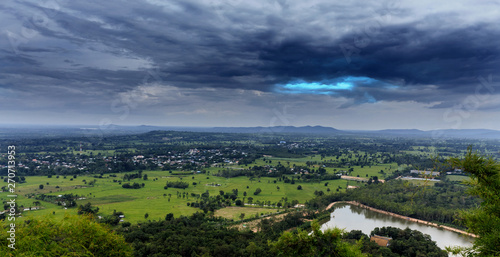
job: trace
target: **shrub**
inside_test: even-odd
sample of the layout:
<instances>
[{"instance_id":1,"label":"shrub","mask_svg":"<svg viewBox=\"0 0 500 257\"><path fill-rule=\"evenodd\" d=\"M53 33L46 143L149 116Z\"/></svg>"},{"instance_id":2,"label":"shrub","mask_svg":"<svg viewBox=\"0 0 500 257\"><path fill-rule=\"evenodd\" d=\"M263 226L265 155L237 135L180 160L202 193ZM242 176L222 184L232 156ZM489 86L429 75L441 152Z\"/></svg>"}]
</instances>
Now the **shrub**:
<instances>
[{"instance_id":1,"label":"shrub","mask_svg":"<svg viewBox=\"0 0 500 257\"><path fill-rule=\"evenodd\" d=\"M122 236L118 235L111 231L103 225L95 221L88 216L66 215L61 221L57 221L49 216L42 218L34 218L22 223L16 224L16 250L12 250L6 246L11 242L4 240L0 240L0 248L2 248L3 256L17 256L21 257L36 256L124 256L129 257L133 256L133 250L131 246L127 244ZM6 229L1 229L0 233L0 237L7 238Z\"/></svg>"},{"instance_id":2,"label":"shrub","mask_svg":"<svg viewBox=\"0 0 500 257\"><path fill-rule=\"evenodd\" d=\"M141 185L138 183L133 183L131 186L130 183L125 183L121 186L124 188L131 189L137 189L141 188Z\"/></svg>"},{"instance_id":3,"label":"shrub","mask_svg":"<svg viewBox=\"0 0 500 257\"><path fill-rule=\"evenodd\" d=\"M186 182L179 181L175 182L167 182L166 187L165 185L164 189L168 189L169 187L185 189L186 188L188 188L189 184Z\"/></svg>"}]
</instances>

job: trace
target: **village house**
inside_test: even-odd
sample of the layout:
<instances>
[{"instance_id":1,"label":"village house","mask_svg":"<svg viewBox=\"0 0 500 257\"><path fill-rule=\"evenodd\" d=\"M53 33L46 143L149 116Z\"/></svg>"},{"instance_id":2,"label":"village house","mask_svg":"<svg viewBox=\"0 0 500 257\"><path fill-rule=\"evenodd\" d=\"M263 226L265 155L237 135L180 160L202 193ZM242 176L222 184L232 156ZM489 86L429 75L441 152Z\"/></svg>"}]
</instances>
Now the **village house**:
<instances>
[{"instance_id":1,"label":"village house","mask_svg":"<svg viewBox=\"0 0 500 257\"><path fill-rule=\"evenodd\" d=\"M418 174L422 175L422 174L435 176L439 176L440 174L440 172L429 171L415 170L411 170L410 173L414 174Z\"/></svg>"}]
</instances>

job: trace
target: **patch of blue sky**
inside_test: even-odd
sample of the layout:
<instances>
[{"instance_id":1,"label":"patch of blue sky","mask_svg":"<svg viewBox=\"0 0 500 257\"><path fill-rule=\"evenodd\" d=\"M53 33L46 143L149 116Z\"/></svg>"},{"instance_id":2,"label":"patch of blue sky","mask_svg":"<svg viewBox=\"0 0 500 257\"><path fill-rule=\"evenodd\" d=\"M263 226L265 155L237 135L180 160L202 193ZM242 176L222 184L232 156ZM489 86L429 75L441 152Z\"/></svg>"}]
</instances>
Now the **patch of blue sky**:
<instances>
[{"instance_id":1,"label":"patch of blue sky","mask_svg":"<svg viewBox=\"0 0 500 257\"><path fill-rule=\"evenodd\" d=\"M351 90L354 85L348 82L311 82L299 81L295 81L287 84L278 84L275 88L277 92L291 94L333 94L337 91L342 90Z\"/></svg>"},{"instance_id":2,"label":"patch of blue sky","mask_svg":"<svg viewBox=\"0 0 500 257\"><path fill-rule=\"evenodd\" d=\"M307 82L303 80L297 80L290 82L286 84L277 84L274 88L275 92L287 94L314 94L331 95L339 93L343 91L350 91L359 86L379 86L386 87L392 85L367 77L362 77L348 76L346 77L341 77L329 80L325 80L318 82Z\"/></svg>"},{"instance_id":3,"label":"patch of blue sky","mask_svg":"<svg viewBox=\"0 0 500 257\"><path fill-rule=\"evenodd\" d=\"M350 89L354 86L350 83L346 82L340 82L333 84L326 84L318 82L294 82L296 83L292 83L284 85L283 84L283 88L292 90L296 90L300 91L305 90L313 90L315 91L320 90L318 91L327 90L345 90Z\"/></svg>"}]
</instances>

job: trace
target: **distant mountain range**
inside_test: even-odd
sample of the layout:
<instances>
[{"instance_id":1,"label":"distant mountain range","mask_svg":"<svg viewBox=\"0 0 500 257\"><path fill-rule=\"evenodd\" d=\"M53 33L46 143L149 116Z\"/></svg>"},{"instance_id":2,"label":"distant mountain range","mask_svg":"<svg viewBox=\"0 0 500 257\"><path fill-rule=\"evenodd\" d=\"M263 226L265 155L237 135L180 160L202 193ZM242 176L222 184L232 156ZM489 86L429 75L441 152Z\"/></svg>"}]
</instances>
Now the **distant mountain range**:
<instances>
[{"instance_id":1,"label":"distant mountain range","mask_svg":"<svg viewBox=\"0 0 500 257\"><path fill-rule=\"evenodd\" d=\"M197 132L240 133L286 133L309 134L334 135L355 135L377 136L400 137L408 137L443 138L460 138L483 139L500 139L500 131L496 130L482 129L449 129L425 131L416 129L395 129L375 130L371 131L367 130L339 130L331 127L315 126L306 126L298 127L292 126L256 127L172 127L150 126L140 126L136 127L116 126L122 129L127 128L140 130L144 131L159 130L186 131Z\"/></svg>"},{"instance_id":2,"label":"distant mountain range","mask_svg":"<svg viewBox=\"0 0 500 257\"><path fill-rule=\"evenodd\" d=\"M162 126L151 126L147 125L135 126L131 126L109 125L105 127L89 126L23 126L17 127L14 125L0 125L0 138L11 138L15 137L20 138L45 137L49 136L51 137L63 135L72 136L84 135L87 136L95 135L99 136L110 135L117 135L141 133L158 130L197 132L226 133L288 133L342 136L366 136L389 137L433 138L437 139L454 138L487 139L500 139L500 131L496 130L482 129L449 129L425 131L416 129L400 129L370 130L339 130L331 127L315 126L304 126L300 127L290 126L258 127L184 127Z\"/></svg>"}]
</instances>

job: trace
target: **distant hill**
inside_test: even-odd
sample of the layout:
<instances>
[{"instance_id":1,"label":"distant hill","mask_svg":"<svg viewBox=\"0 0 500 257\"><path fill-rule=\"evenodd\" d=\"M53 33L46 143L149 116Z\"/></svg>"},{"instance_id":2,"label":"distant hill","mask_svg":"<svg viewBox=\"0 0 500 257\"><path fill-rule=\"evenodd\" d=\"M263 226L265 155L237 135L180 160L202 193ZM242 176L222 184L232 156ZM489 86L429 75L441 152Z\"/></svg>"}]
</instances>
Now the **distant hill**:
<instances>
[{"instance_id":1,"label":"distant hill","mask_svg":"<svg viewBox=\"0 0 500 257\"><path fill-rule=\"evenodd\" d=\"M287 133L325 135L325 136L334 135L389 137L430 138L438 139L443 138L486 139L500 139L500 131L487 129L454 129L432 130L426 131L415 129L396 129L374 130L339 130L331 127L317 126L307 126L297 127L293 126L255 127L190 127L168 126L151 126L147 125L135 126L124 126L111 124L106 126L91 126L87 125L77 126L38 126L32 125L26 126L4 125L0 125L0 139L13 138L27 138L46 137L69 136L102 136L132 134L136 134L159 130L166 131L202 132L223 133L274 133L272 134Z\"/></svg>"},{"instance_id":2,"label":"distant hill","mask_svg":"<svg viewBox=\"0 0 500 257\"><path fill-rule=\"evenodd\" d=\"M339 130L331 127L317 126L307 126L297 127L293 126L255 127L167 127L141 126L139 130L143 131L148 130L167 130L178 131L201 132L232 133L291 133L306 134L329 135L348 135L357 136L355 135L372 136L399 137L409 137L440 138L459 138L482 139L500 139L500 131L496 130L482 129L455 129L433 130L426 131L415 129L395 129L375 130L371 131L367 130Z\"/></svg>"},{"instance_id":3,"label":"distant hill","mask_svg":"<svg viewBox=\"0 0 500 257\"><path fill-rule=\"evenodd\" d=\"M290 133L313 134L329 134L341 132L341 131L334 128L329 127L317 126L302 126L304 127L286 126L262 127L261 126L255 127L190 127L150 126L142 125L140 126L112 126L112 130L125 130L139 132L143 132L157 130L183 131L190 132L202 132L225 133Z\"/></svg>"},{"instance_id":4,"label":"distant hill","mask_svg":"<svg viewBox=\"0 0 500 257\"><path fill-rule=\"evenodd\" d=\"M318 126L305 126L301 127L287 126L275 126L273 127L217 127L208 129L206 132L214 132L237 133L290 133L313 134L331 134L340 132L341 131L334 128Z\"/></svg>"}]
</instances>

